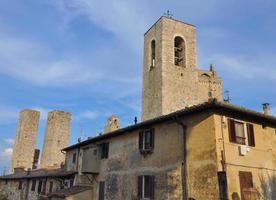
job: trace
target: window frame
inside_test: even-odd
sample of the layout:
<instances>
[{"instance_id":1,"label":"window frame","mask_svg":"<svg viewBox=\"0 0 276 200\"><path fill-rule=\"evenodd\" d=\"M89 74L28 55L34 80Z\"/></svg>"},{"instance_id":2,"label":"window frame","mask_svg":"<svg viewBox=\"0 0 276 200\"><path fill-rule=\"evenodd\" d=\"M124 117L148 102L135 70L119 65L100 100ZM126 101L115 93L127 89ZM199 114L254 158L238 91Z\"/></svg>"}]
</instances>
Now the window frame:
<instances>
[{"instance_id":1,"label":"window frame","mask_svg":"<svg viewBox=\"0 0 276 200\"><path fill-rule=\"evenodd\" d=\"M229 118L228 121L228 130L229 138L229 142L241 145L246 145L246 135L244 125L246 124L243 122L232 119ZM241 124L243 127L243 137L237 136L236 129L236 128L235 124Z\"/></svg>"},{"instance_id":2,"label":"window frame","mask_svg":"<svg viewBox=\"0 0 276 200\"><path fill-rule=\"evenodd\" d=\"M18 190L22 190L23 186L23 181L20 180L18 186Z\"/></svg>"},{"instance_id":3,"label":"window frame","mask_svg":"<svg viewBox=\"0 0 276 200\"><path fill-rule=\"evenodd\" d=\"M151 60L151 67L155 67L156 65L156 41L157 40L153 39L151 41L151 47L150 45L151 52L150 56Z\"/></svg>"},{"instance_id":4,"label":"window frame","mask_svg":"<svg viewBox=\"0 0 276 200\"><path fill-rule=\"evenodd\" d=\"M138 196L140 200L153 200L154 198L155 181L155 176L149 175L140 175L142 176L138 176ZM145 194L146 192L147 189L148 194ZM147 183L146 184L146 179L148 179Z\"/></svg>"},{"instance_id":5,"label":"window frame","mask_svg":"<svg viewBox=\"0 0 276 200\"><path fill-rule=\"evenodd\" d=\"M34 178L32 181L31 191L35 191L36 189L36 180Z\"/></svg>"},{"instance_id":6,"label":"window frame","mask_svg":"<svg viewBox=\"0 0 276 200\"><path fill-rule=\"evenodd\" d=\"M72 162L74 165L76 163L77 157L77 153L75 153L77 152L73 153Z\"/></svg>"},{"instance_id":7,"label":"window frame","mask_svg":"<svg viewBox=\"0 0 276 200\"><path fill-rule=\"evenodd\" d=\"M104 159L108 159L109 155L109 142L104 142L106 143L102 143L100 144L101 150L101 159L103 160Z\"/></svg>"},{"instance_id":8,"label":"window frame","mask_svg":"<svg viewBox=\"0 0 276 200\"><path fill-rule=\"evenodd\" d=\"M42 193L43 181L41 180L39 180L38 187L37 186L37 191L38 193Z\"/></svg>"},{"instance_id":9,"label":"window frame","mask_svg":"<svg viewBox=\"0 0 276 200\"><path fill-rule=\"evenodd\" d=\"M99 192L98 196L98 200L104 200L105 198L105 181L100 181L99 184L99 191L97 192Z\"/></svg>"},{"instance_id":10,"label":"window frame","mask_svg":"<svg viewBox=\"0 0 276 200\"><path fill-rule=\"evenodd\" d=\"M153 128L148 128L139 132L139 149L140 153L152 153L154 149L155 137L155 129Z\"/></svg>"}]
</instances>

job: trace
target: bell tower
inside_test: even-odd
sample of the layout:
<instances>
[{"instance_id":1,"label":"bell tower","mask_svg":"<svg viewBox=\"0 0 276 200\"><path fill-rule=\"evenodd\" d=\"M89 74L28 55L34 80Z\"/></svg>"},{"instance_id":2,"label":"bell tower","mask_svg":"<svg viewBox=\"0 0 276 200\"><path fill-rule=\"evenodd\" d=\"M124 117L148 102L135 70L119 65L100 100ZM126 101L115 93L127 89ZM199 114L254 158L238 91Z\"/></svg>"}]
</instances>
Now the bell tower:
<instances>
[{"instance_id":1,"label":"bell tower","mask_svg":"<svg viewBox=\"0 0 276 200\"><path fill-rule=\"evenodd\" d=\"M142 102L142 121L163 115L206 101L210 98L216 98L220 99L221 93L221 82L214 71L196 70L197 61L196 46L196 30L195 26L170 18L172 17L163 16L144 34L144 56L143 79Z\"/></svg>"}]
</instances>

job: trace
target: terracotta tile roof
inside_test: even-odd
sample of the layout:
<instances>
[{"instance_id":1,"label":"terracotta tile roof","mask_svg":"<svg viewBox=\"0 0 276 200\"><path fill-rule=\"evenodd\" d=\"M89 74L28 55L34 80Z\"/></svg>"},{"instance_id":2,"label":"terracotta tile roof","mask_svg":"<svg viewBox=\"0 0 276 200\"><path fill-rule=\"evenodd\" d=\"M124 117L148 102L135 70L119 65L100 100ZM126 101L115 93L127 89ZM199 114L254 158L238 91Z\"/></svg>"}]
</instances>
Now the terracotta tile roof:
<instances>
[{"instance_id":1,"label":"terracotta tile roof","mask_svg":"<svg viewBox=\"0 0 276 200\"><path fill-rule=\"evenodd\" d=\"M266 125L271 126L276 128L276 117L270 115L266 115L260 112L259 112L225 102L220 102L214 99L208 102L185 108L181 110L165 115L148 120L144 121L140 123L123 128L117 130L106 134L94 137L79 143L75 144L63 149L63 151L66 151L83 146L96 142L114 137L119 135L126 134L131 131L143 128L167 121L174 120L181 117L188 116L194 114L198 114L209 111L210 112L227 116L232 116L236 118L245 119L249 119L247 120L254 121Z\"/></svg>"},{"instance_id":2,"label":"terracotta tile roof","mask_svg":"<svg viewBox=\"0 0 276 200\"><path fill-rule=\"evenodd\" d=\"M16 173L3 176L0 176L0 180L3 179L24 179L37 178L54 177L67 177L72 176L77 172L71 171L66 171L63 169L35 169L37 170L26 171L18 172Z\"/></svg>"}]
</instances>

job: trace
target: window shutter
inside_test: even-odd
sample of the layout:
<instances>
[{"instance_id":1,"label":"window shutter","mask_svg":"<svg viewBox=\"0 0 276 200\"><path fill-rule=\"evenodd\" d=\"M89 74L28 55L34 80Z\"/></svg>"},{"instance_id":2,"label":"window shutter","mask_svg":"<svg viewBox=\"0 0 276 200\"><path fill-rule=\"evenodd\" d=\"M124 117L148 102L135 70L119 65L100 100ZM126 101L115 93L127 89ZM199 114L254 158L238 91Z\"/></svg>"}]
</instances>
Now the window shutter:
<instances>
[{"instance_id":1,"label":"window shutter","mask_svg":"<svg viewBox=\"0 0 276 200\"><path fill-rule=\"evenodd\" d=\"M139 150L142 151L143 149L143 131L140 131L139 134Z\"/></svg>"},{"instance_id":2,"label":"window shutter","mask_svg":"<svg viewBox=\"0 0 276 200\"><path fill-rule=\"evenodd\" d=\"M142 198L142 190L143 176L138 176L138 197L141 198Z\"/></svg>"},{"instance_id":3,"label":"window shutter","mask_svg":"<svg viewBox=\"0 0 276 200\"><path fill-rule=\"evenodd\" d=\"M235 128L235 124L234 120L230 119L228 119L228 123L229 137L229 141L232 142L236 142L236 137Z\"/></svg>"},{"instance_id":4,"label":"window shutter","mask_svg":"<svg viewBox=\"0 0 276 200\"><path fill-rule=\"evenodd\" d=\"M104 144L106 145L106 147L105 152L106 150L105 154L105 158L108 158L109 154L109 143Z\"/></svg>"},{"instance_id":5,"label":"window shutter","mask_svg":"<svg viewBox=\"0 0 276 200\"><path fill-rule=\"evenodd\" d=\"M150 181L149 185L150 189L150 199L153 200L154 198L154 176L150 176L149 183Z\"/></svg>"},{"instance_id":6,"label":"window shutter","mask_svg":"<svg viewBox=\"0 0 276 200\"><path fill-rule=\"evenodd\" d=\"M255 141L254 132L254 128L253 124L247 124L247 129L248 141L248 145L254 147L255 147Z\"/></svg>"},{"instance_id":7,"label":"window shutter","mask_svg":"<svg viewBox=\"0 0 276 200\"><path fill-rule=\"evenodd\" d=\"M99 200L104 200L105 186L105 182L101 181L100 183L99 181Z\"/></svg>"},{"instance_id":8,"label":"window shutter","mask_svg":"<svg viewBox=\"0 0 276 200\"><path fill-rule=\"evenodd\" d=\"M151 133L150 136L150 146L152 150L154 149L155 135L155 130L153 127L150 132Z\"/></svg>"}]
</instances>

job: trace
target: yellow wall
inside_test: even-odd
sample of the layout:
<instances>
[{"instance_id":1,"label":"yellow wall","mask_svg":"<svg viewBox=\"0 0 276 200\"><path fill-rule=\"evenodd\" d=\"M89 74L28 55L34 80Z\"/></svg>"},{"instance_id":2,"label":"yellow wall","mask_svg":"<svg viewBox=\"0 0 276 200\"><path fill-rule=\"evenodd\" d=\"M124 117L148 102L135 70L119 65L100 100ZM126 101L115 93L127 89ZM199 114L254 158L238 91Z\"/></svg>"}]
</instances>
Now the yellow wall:
<instances>
[{"instance_id":1,"label":"yellow wall","mask_svg":"<svg viewBox=\"0 0 276 200\"><path fill-rule=\"evenodd\" d=\"M229 140L227 117L223 117L215 114L216 132L216 138L218 159L217 161L219 170L222 170L221 159L221 151L225 152L226 169L228 181L229 194L229 198L232 199L232 195L235 193L241 198L240 190L239 175L239 171L251 172L253 177L253 183L255 188L261 193L264 191L261 188L261 179L269 177L276 177L276 133L274 128L269 127L263 128L262 124L253 123L254 127L255 136L255 140L256 146L252 147L247 146L248 150L247 154L244 156L239 155L239 144L231 143ZM246 126L245 129L246 144L248 144L247 137ZM244 123L248 123L248 121L238 120ZM264 182L268 183L267 178Z\"/></svg>"}]
</instances>

